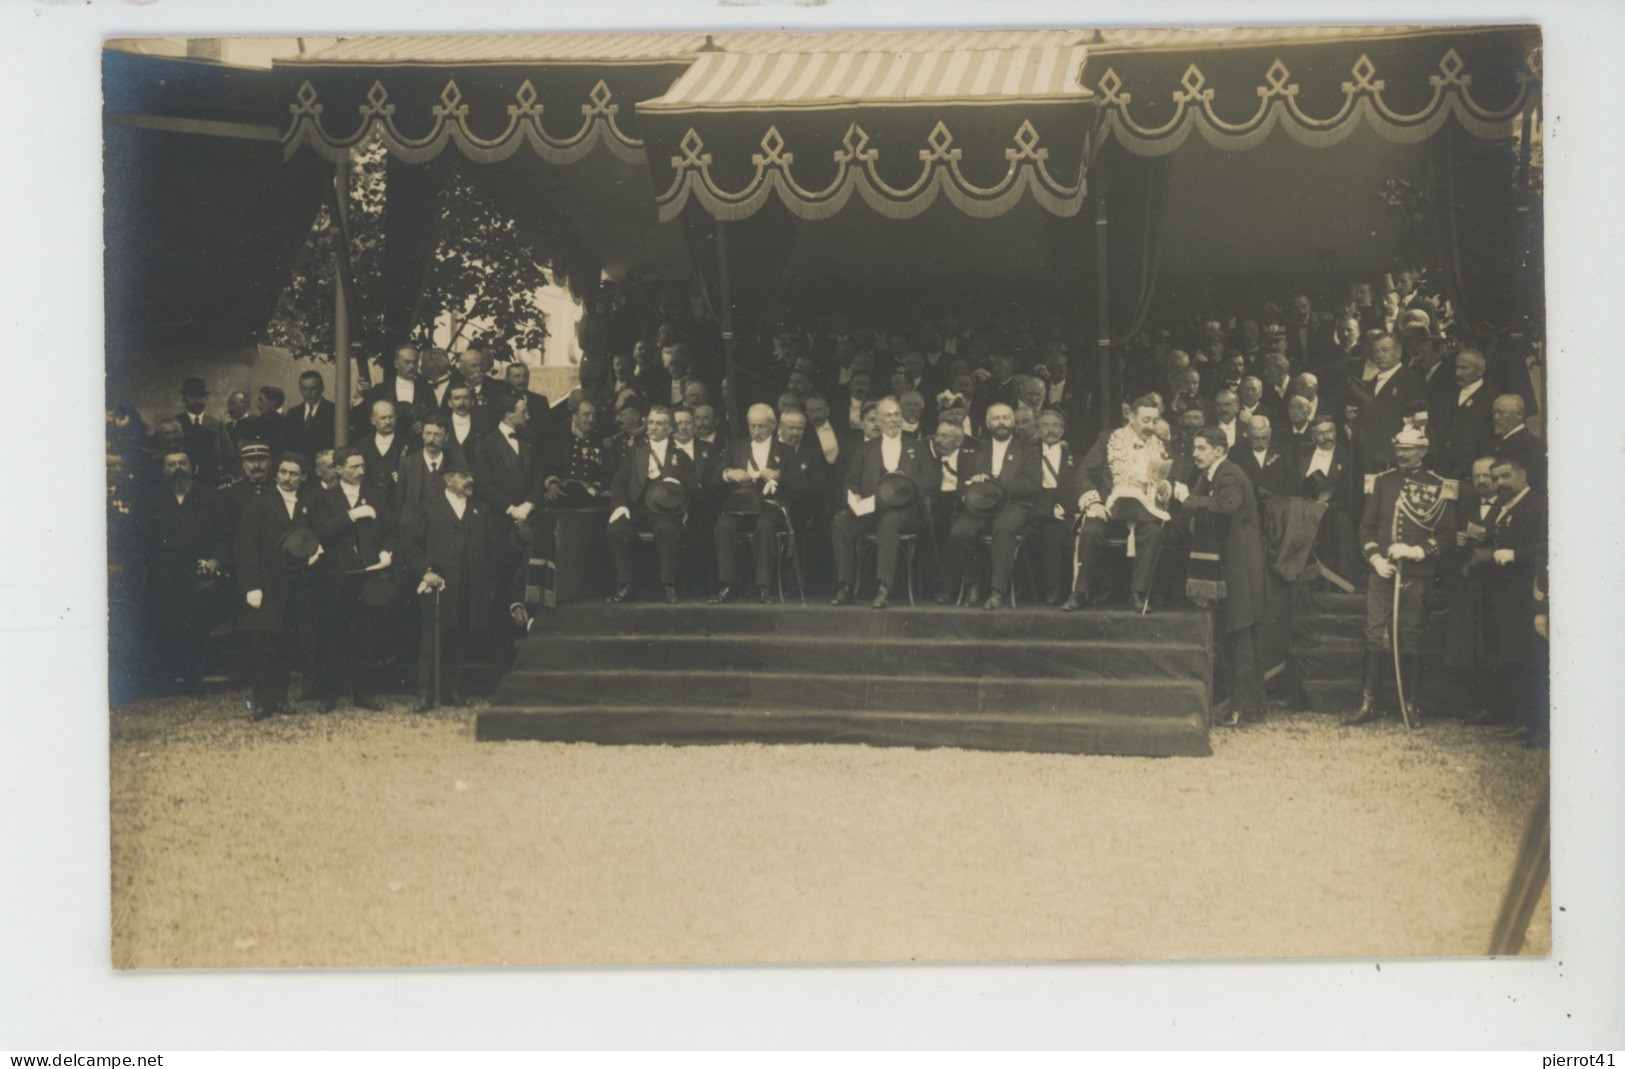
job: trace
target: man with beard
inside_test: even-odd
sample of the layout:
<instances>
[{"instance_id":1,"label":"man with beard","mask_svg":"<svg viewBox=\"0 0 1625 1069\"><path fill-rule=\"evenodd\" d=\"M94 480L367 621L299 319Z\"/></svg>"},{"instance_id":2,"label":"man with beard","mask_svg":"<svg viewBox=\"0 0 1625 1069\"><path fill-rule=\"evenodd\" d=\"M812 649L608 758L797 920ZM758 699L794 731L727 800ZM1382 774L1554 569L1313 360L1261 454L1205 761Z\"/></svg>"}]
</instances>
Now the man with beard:
<instances>
[{"instance_id":1,"label":"man with beard","mask_svg":"<svg viewBox=\"0 0 1625 1069\"><path fill-rule=\"evenodd\" d=\"M1494 547L1490 539L1499 502L1492 457L1484 456L1472 461L1469 487L1464 489L1458 505L1459 527L1454 536L1455 552L1450 555L1450 565L1455 571L1445 639L1445 662L1466 681L1468 724L1511 724L1505 717L1506 709L1498 697L1494 650L1486 635L1483 568L1474 567L1475 555L1484 564L1488 555L1475 552Z\"/></svg>"},{"instance_id":2,"label":"man with beard","mask_svg":"<svg viewBox=\"0 0 1625 1069\"><path fill-rule=\"evenodd\" d=\"M1400 700L1411 708L1410 723L1417 722L1415 699L1420 693L1421 641L1426 615L1427 593L1443 548L1454 543L1456 483L1421 467L1429 445L1424 433L1409 427L1396 434L1390 446L1396 466L1373 477L1366 499L1359 532L1363 551L1372 570L1367 589L1366 652L1361 708L1342 722L1350 727L1383 717L1381 694L1393 649L1399 650L1403 689ZM1397 614L1398 635L1390 634Z\"/></svg>"},{"instance_id":3,"label":"man with beard","mask_svg":"<svg viewBox=\"0 0 1625 1069\"><path fill-rule=\"evenodd\" d=\"M218 512L195 485L193 464L185 451L176 450L163 457L163 473L166 489L152 501L146 523L149 627L156 641L160 682L167 691L179 680L181 693L200 694L205 644L209 625L209 598L221 573L223 529Z\"/></svg>"},{"instance_id":4,"label":"man with beard","mask_svg":"<svg viewBox=\"0 0 1625 1069\"><path fill-rule=\"evenodd\" d=\"M828 469L821 452L806 436L807 418L804 412L790 408L779 417L778 438L788 449L791 460L781 474L780 497L786 504L799 539L805 537L826 516Z\"/></svg>"},{"instance_id":5,"label":"man with beard","mask_svg":"<svg viewBox=\"0 0 1625 1069\"><path fill-rule=\"evenodd\" d=\"M982 483L996 482L1004 486L1004 501L992 515L981 515L966 506L956 518L950 531L946 581L956 588L964 577L975 575L978 540L984 535L990 535L990 593L982 607L993 611L1007 606L1010 599L1018 534L1026 527L1041 474L1040 449L1015 437L1015 414L1010 405L997 401L988 407L985 417L989 438L986 449L979 453L963 477L966 489ZM968 603L973 606L980 600L978 582L970 579Z\"/></svg>"},{"instance_id":6,"label":"man with beard","mask_svg":"<svg viewBox=\"0 0 1625 1069\"><path fill-rule=\"evenodd\" d=\"M499 553L503 526L486 505L471 496L475 475L462 455L449 455L439 487L403 524L401 539L405 582L416 582L416 593L421 599L416 712L426 712L441 702L458 707L465 704L458 685L462 667L469 661L471 652L493 632L500 579ZM437 660L440 678L435 680Z\"/></svg>"},{"instance_id":7,"label":"man with beard","mask_svg":"<svg viewBox=\"0 0 1625 1069\"><path fill-rule=\"evenodd\" d=\"M273 489L249 498L235 536L234 573L240 597L236 628L246 636L252 681L251 720L259 721L277 713L288 713L288 672L283 666L283 653L297 645L306 680L313 686L317 676L314 621L312 609L311 568L322 554L320 544L310 525L311 511L299 493L305 478L304 459L292 453L283 455L277 465Z\"/></svg>"},{"instance_id":8,"label":"man with beard","mask_svg":"<svg viewBox=\"0 0 1625 1069\"><path fill-rule=\"evenodd\" d=\"M1052 607L1061 604L1070 592L1069 574L1071 534L1076 517L1078 495L1074 492L1079 458L1063 439L1066 432L1066 419L1058 408L1048 408L1038 417L1037 428L1041 475L1033 506L1040 577L1044 592L1044 603Z\"/></svg>"},{"instance_id":9,"label":"man with beard","mask_svg":"<svg viewBox=\"0 0 1625 1069\"><path fill-rule=\"evenodd\" d=\"M1321 562L1346 579L1355 575L1358 549L1353 516L1353 468L1347 445L1339 441L1335 420L1327 414L1317 417L1311 425L1310 442L1297 461L1296 468L1299 479L1297 493L1309 499L1325 503L1328 507L1317 538L1317 552Z\"/></svg>"},{"instance_id":10,"label":"man with beard","mask_svg":"<svg viewBox=\"0 0 1625 1069\"><path fill-rule=\"evenodd\" d=\"M1234 460L1253 484L1256 499L1261 502L1278 495L1296 495L1300 482L1291 460L1272 442L1273 433L1269 418L1256 414L1247 423L1247 447L1234 455Z\"/></svg>"},{"instance_id":11,"label":"man with beard","mask_svg":"<svg viewBox=\"0 0 1625 1069\"><path fill-rule=\"evenodd\" d=\"M608 480L604 449L594 436L597 418L597 407L589 400L582 398L575 403L565 433L552 435L543 451L544 488L543 497L546 507L552 509L586 507L596 502L608 491Z\"/></svg>"},{"instance_id":12,"label":"man with beard","mask_svg":"<svg viewBox=\"0 0 1625 1069\"><path fill-rule=\"evenodd\" d=\"M640 529L653 532L665 602L675 605L680 600L677 587L680 545L684 517L678 500L691 498L698 484L697 464L691 456L670 439L674 424L671 409L660 405L651 409L646 420L647 438L630 449L613 477L610 492L612 507L607 532L617 579L616 591L606 600L612 603L624 602L630 594L633 579L631 545ZM663 495L646 493L662 484L670 486L671 499L662 500Z\"/></svg>"},{"instance_id":13,"label":"man with beard","mask_svg":"<svg viewBox=\"0 0 1625 1069\"><path fill-rule=\"evenodd\" d=\"M321 684L316 695L322 701L322 712L332 711L341 696L351 696L356 707L374 711L382 707L372 698L371 676L374 663L374 636L379 624L378 609L363 601L363 584L386 582L385 572L392 563L396 531L394 515L382 490L366 481L366 459L360 450L347 447L335 450L334 460L339 476L338 486L318 492L311 508L312 525L323 547L316 601L319 644L322 659Z\"/></svg>"},{"instance_id":14,"label":"man with beard","mask_svg":"<svg viewBox=\"0 0 1625 1069\"><path fill-rule=\"evenodd\" d=\"M397 410L396 403L384 397L372 402L370 416L372 433L361 439L356 445L374 482L384 491L389 508L393 509L398 491L400 461L407 449L407 435L398 432Z\"/></svg>"},{"instance_id":15,"label":"man with beard","mask_svg":"<svg viewBox=\"0 0 1625 1069\"><path fill-rule=\"evenodd\" d=\"M958 590L950 590L943 578L948 567L945 557L950 528L960 506L963 483L961 473L968 474L967 464L979 445L965 436L962 409L949 409L942 412L928 452L938 471L936 492L928 496L931 543L933 550L933 580L938 586L937 602L945 605L955 599Z\"/></svg>"},{"instance_id":16,"label":"man with beard","mask_svg":"<svg viewBox=\"0 0 1625 1069\"><path fill-rule=\"evenodd\" d=\"M695 440L714 448L719 446L719 424L716 407L708 403L696 406L693 410Z\"/></svg>"},{"instance_id":17,"label":"man with beard","mask_svg":"<svg viewBox=\"0 0 1625 1069\"><path fill-rule=\"evenodd\" d=\"M1227 443L1227 452L1235 449L1238 441L1241 437L1241 430L1238 421L1240 406L1239 395L1232 389L1220 389L1213 397L1213 409L1214 425L1225 435Z\"/></svg>"},{"instance_id":18,"label":"man with beard","mask_svg":"<svg viewBox=\"0 0 1625 1069\"><path fill-rule=\"evenodd\" d=\"M1495 397L1492 408L1492 427L1495 437L1489 451L1498 459L1515 459L1527 474L1530 488L1538 495L1544 495L1546 488L1546 457L1543 445L1525 425L1525 402L1521 396L1509 393Z\"/></svg>"},{"instance_id":19,"label":"man with beard","mask_svg":"<svg viewBox=\"0 0 1625 1069\"><path fill-rule=\"evenodd\" d=\"M1072 485L1077 508L1084 516L1079 547L1078 568L1072 591L1062 606L1063 611L1076 611L1082 603L1098 603L1099 597L1092 594L1095 565L1105 544L1108 522L1115 521L1129 526L1134 556L1130 603L1135 612L1147 612L1165 523L1171 518L1167 510L1172 463L1155 432L1159 416L1154 396L1146 395L1133 401L1127 424L1110 433L1102 449L1099 444L1082 459Z\"/></svg>"},{"instance_id":20,"label":"man with beard","mask_svg":"<svg viewBox=\"0 0 1625 1069\"><path fill-rule=\"evenodd\" d=\"M872 606L883 610L889 603L889 592L894 583L901 536L917 529L922 509L921 500L931 492L932 480L928 454L922 442L902 438L902 412L896 399L885 398L874 409L881 433L856 448L844 484L847 507L836 516L832 526L837 584L832 605L852 604L857 574L857 544L860 536L872 532L876 537L876 591ZM914 483L916 499L900 507L888 507L877 495L883 477L899 473Z\"/></svg>"},{"instance_id":21,"label":"man with beard","mask_svg":"<svg viewBox=\"0 0 1625 1069\"><path fill-rule=\"evenodd\" d=\"M747 413L748 438L731 441L716 474L713 490L721 490L725 495L714 527L719 583L711 603L726 602L740 582L738 563L738 542L742 522L753 526L755 598L766 605L776 600L770 588L777 558L777 532L785 526L785 508L779 495L781 480L796 462L791 450L775 437L776 421L771 407L757 403Z\"/></svg>"}]
</instances>

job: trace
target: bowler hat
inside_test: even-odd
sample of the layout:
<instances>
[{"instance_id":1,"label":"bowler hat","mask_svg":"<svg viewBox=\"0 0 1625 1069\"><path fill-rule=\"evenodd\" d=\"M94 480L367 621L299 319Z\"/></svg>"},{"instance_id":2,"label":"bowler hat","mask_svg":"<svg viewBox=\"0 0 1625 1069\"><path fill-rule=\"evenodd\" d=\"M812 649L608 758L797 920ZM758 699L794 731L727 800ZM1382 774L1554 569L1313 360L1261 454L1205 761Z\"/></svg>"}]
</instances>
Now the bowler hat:
<instances>
[{"instance_id":1,"label":"bowler hat","mask_svg":"<svg viewBox=\"0 0 1625 1069\"><path fill-rule=\"evenodd\" d=\"M315 554L320 546L319 540L314 531L307 527L300 526L292 528L285 533L280 544L282 550L290 556L302 561Z\"/></svg>"},{"instance_id":2,"label":"bowler hat","mask_svg":"<svg viewBox=\"0 0 1625 1069\"><path fill-rule=\"evenodd\" d=\"M905 508L914 504L918 491L915 482L902 472L892 472L884 475L877 484L876 491L877 502L882 506L889 509Z\"/></svg>"},{"instance_id":3,"label":"bowler hat","mask_svg":"<svg viewBox=\"0 0 1625 1069\"><path fill-rule=\"evenodd\" d=\"M473 470L469 462L460 451L453 451L446 454L441 469L443 474L458 473L473 474Z\"/></svg>"},{"instance_id":4,"label":"bowler hat","mask_svg":"<svg viewBox=\"0 0 1625 1069\"><path fill-rule=\"evenodd\" d=\"M649 485L644 494L644 505L653 513L670 516L679 515L687 508L687 494L685 489L680 483L670 480L660 480Z\"/></svg>"},{"instance_id":5,"label":"bowler hat","mask_svg":"<svg viewBox=\"0 0 1625 1069\"><path fill-rule=\"evenodd\" d=\"M990 480L966 486L961 497L967 511L979 516L990 517L997 513L1007 501L1007 491L1003 484Z\"/></svg>"},{"instance_id":6,"label":"bowler hat","mask_svg":"<svg viewBox=\"0 0 1625 1069\"><path fill-rule=\"evenodd\" d=\"M209 392L206 382L202 377L192 376L184 378L180 392L184 396L206 396Z\"/></svg>"}]
</instances>

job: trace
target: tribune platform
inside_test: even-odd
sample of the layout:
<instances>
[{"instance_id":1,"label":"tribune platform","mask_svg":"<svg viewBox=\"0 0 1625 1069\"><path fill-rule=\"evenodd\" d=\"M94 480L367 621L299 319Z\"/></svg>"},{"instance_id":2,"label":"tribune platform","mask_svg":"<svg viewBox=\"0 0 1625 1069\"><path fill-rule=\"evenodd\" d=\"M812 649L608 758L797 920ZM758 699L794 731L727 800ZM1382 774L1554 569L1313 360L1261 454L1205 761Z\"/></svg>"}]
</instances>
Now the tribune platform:
<instances>
[{"instance_id":1,"label":"tribune platform","mask_svg":"<svg viewBox=\"0 0 1625 1069\"><path fill-rule=\"evenodd\" d=\"M1213 631L1209 614L1193 610L1138 614L1097 609L1067 614L1048 608L990 611L936 607L894 608L635 602L618 605L576 604L551 617L552 626L525 639L476 726L479 740L534 740L609 744L834 743L1145 756L1208 755Z\"/></svg>"}]
</instances>

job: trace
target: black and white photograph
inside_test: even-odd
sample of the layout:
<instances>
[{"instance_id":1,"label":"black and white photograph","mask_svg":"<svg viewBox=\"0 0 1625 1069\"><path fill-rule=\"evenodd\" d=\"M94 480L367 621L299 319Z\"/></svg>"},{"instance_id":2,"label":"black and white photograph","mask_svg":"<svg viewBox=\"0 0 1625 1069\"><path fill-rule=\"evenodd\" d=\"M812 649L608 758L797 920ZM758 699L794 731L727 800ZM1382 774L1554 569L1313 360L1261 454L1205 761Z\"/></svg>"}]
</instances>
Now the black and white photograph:
<instances>
[{"instance_id":1,"label":"black and white photograph","mask_svg":"<svg viewBox=\"0 0 1625 1069\"><path fill-rule=\"evenodd\" d=\"M1541 34L1536 26L1427 26L110 39L104 51L113 958L117 968L1490 955L1549 950L1546 445Z\"/></svg>"},{"instance_id":2,"label":"black and white photograph","mask_svg":"<svg viewBox=\"0 0 1625 1069\"><path fill-rule=\"evenodd\" d=\"M47 542L14 562L17 627L68 627L93 640L73 666L35 662L34 677L93 692L52 711L96 744L94 840L74 876L92 971L155 1006L171 984L431 977L678 977L717 967L770 986L809 966L851 994L922 968L1117 969L1147 1019L1178 1014L1144 987L1162 969L1238 1008L1235 974L1361 972L1349 989L1436 976L1559 976L1605 887L1564 878L1606 826L1568 756L1611 707L1616 666L1565 644L1610 634L1593 601L1619 585L1606 540L1576 555L1574 516L1608 509L1619 447L1597 348L1575 342L1574 258L1551 238L1580 194L1564 184L1563 37L1540 12L1366 17L1308 8L1298 19L1067 10L863 23L726 10L647 21L408 22L162 19L133 7L78 41L97 50L99 119L91 272L46 318L100 339L104 432L105 599L47 625L36 585L70 558L79 523L50 515L63 480L12 494L18 526L46 517ZM39 458L56 441L90 449L94 400L64 391L61 428L27 435ZM1454 1047L1496 1018L1487 989L1433 1026ZM49 829L55 793L19 791L14 817ZM1434 1035L1419 1017L1371 1026L1412 1047ZM1586 315L1613 317L1601 266L1586 279ZM49 169L18 154L14 174L43 189ZM53 342L22 328L18 354ZM1356 1010L1335 1028L1359 1045Z\"/></svg>"}]
</instances>

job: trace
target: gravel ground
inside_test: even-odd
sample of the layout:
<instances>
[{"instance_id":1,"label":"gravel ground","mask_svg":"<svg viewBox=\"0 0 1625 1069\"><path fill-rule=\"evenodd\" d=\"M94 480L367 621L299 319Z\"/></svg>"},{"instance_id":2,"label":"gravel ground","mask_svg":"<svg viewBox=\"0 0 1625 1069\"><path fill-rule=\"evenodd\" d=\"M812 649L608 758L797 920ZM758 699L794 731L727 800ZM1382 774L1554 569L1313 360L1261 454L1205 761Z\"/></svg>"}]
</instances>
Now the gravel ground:
<instances>
[{"instance_id":1,"label":"gravel ground","mask_svg":"<svg viewBox=\"0 0 1625 1069\"><path fill-rule=\"evenodd\" d=\"M1211 759L1146 759L829 746L608 747L533 743L475 743L470 709L414 717L399 703L380 713L303 714L250 725L237 696L134 704L112 711L112 962L121 968L450 965L585 963L1442 956L1483 954L1546 757L1448 721L1414 734L1393 723L1343 730L1330 716L1277 714L1264 724L1215 733ZM1541 955L1550 949L1550 900L1542 898L1524 950Z\"/></svg>"}]
</instances>

